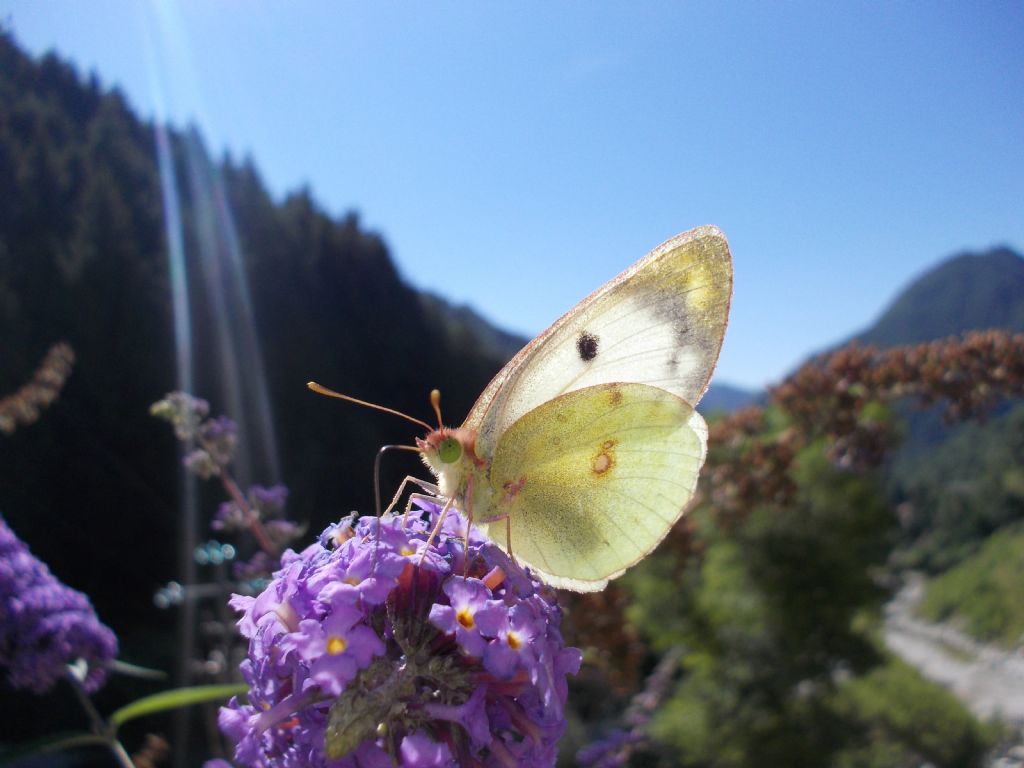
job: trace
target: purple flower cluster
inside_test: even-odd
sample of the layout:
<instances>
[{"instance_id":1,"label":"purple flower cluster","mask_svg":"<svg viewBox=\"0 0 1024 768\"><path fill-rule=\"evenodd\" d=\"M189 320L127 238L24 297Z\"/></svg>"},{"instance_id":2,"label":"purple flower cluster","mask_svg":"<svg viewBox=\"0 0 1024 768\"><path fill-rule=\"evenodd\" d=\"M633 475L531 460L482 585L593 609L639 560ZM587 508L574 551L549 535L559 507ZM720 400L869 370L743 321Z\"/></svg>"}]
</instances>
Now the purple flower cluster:
<instances>
[{"instance_id":1,"label":"purple flower cluster","mask_svg":"<svg viewBox=\"0 0 1024 768\"><path fill-rule=\"evenodd\" d=\"M262 520L272 520L283 515L288 495L288 488L280 483L269 488L254 484L249 490L247 501L248 508ZM246 529L250 522L246 513L236 501L230 500L220 504L211 526L214 530L235 531Z\"/></svg>"},{"instance_id":2,"label":"purple flower cluster","mask_svg":"<svg viewBox=\"0 0 1024 768\"><path fill-rule=\"evenodd\" d=\"M250 529L254 519L260 522L269 542L277 552L305 533L305 526L283 518L288 494L288 488L280 483L269 488L258 485L251 486L244 500L244 508L238 501L231 499L220 504L211 525L215 531L229 533L243 532Z\"/></svg>"},{"instance_id":3,"label":"purple flower cluster","mask_svg":"<svg viewBox=\"0 0 1024 768\"><path fill-rule=\"evenodd\" d=\"M220 728L236 742L235 760L246 766L357 768L464 766L554 766L558 740L565 727L566 676L579 670L580 651L565 647L559 630L560 612L551 595L496 546L472 530L467 539L466 520L452 510L430 547L426 543L440 511L436 505L424 503L422 516L349 519L327 529L316 543L297 554L288 550L270 585L257 597L234 596L231 606L244 613L238 625L249 642L249 654L241 670L250 687L247 704L234 699L220 712Z\"/></svg>"},{"instance_id":4,"label":"purple flower cluster","mask_svg":"<svg viewBox=\"0 0 1024 768\"><path fill-rule=\"evenodd\" d=\"M46 565L34 557L0 517L0 667L6 668L9 682L14 688L26 688L41 694L66 675L68 665L84 661L87 666L83 681L84 688L90 693L100 687L106 677L108 665L117 653L117 641L113 632L99 621L88 598L83 594L64 585L55 578Z\"/></svg>"},{"instance_id":5,"label":"purple flower cluster","mask_svg":"<svg viewBox=\"0 0 1024 768\"><path fill-rule=\"evenodd\" d=\"M293 541L305 534L305 527L283 518L288 492L287 488L280 484L269 487L254 485L245 493L238 485L230 472L238 441L238 428L234 421L225 416L209 417L209 402L180 391L170 393L150 407L151 414L170 423L179 439L194 445L184 459L184 465L189 471L203 479L219 478L229 498L221 504L212 522L212 528L219 532L234 533L247 532L253 536L260 549L247 561L236 562L233 569L235 577L242 580L264 578L277 565L277 556Z\"/></svg>"}]
</instances>

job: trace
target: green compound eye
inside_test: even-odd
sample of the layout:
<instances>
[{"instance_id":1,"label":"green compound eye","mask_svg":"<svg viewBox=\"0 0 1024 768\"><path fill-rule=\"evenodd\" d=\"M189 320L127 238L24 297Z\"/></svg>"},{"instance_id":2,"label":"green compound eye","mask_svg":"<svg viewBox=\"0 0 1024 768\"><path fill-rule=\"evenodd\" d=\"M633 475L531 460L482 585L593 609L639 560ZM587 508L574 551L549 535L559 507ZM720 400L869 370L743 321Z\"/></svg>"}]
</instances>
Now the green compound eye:
<instances>
[{"instance_id":1,"label":"green compound eye","mask_svg":"<svg viewBox=\"0 0 1024 768\"><path fill-rule=\"evenodd\" d=\"M458 461L462 454L462 447L460 442L452 437L443 439L438 448L438 455L443 463L448 464Z\"/></svg>"}]
</instances>

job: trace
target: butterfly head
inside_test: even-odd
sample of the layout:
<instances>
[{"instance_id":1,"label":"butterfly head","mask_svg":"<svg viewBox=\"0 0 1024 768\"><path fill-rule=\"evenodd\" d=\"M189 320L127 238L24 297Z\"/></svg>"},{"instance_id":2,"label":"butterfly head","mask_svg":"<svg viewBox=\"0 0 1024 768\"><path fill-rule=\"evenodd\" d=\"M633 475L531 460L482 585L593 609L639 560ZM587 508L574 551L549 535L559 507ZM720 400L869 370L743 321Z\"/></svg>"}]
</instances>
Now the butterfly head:
<instances>
[{"instance_id":1,"label":"butterfly head","mask_svg":"<svg viewBox=\"0 0 1024 768\"><path fill-rule=\"evenodd\" d=\"M455 429L443 426L431 431L425 438L417 438L416 443L425 464L438 479L438 484L442 494L449 497L461 493L473 467L478 462L475 452L475 432L462 428Z\"/></svg>"}]
</instances>

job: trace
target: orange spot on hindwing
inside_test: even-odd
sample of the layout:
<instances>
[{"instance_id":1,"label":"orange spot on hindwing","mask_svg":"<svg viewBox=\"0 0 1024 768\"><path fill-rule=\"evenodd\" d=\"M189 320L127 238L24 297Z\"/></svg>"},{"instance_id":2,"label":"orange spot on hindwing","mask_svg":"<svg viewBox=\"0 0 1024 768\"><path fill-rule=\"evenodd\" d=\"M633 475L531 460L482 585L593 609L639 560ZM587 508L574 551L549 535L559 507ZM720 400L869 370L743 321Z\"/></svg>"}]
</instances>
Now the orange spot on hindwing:
<instances>
[{"instance_id":1,"label":"orange spot on hindwing","mask_svg":"<svg viewBox=\"0 0 1024 768\"><path fill-rule=\"evenodd\" d=\"M614 449L617 441L609 439L603 442L599 447L597 452L593 457L591 463L592 471L595 475L600 476L606 475L614 467L615 461Z\"/></svg>"}]
</instances>

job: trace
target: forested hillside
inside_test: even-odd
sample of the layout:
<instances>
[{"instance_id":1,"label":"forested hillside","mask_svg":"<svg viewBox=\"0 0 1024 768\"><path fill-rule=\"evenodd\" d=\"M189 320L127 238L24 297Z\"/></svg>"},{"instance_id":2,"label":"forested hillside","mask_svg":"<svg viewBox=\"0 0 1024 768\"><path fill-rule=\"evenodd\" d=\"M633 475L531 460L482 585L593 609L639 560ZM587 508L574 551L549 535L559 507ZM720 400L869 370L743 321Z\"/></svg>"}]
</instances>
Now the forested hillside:
<instances>
[{"instance_id":1,"label":"forested hillside","mask_svg":"<svg viewBox=\"0 0 1024 768\"><path fill-rule=\"evenodd\" d=\"M77 358L63 391L37 422L0 437L0 514L64 580L89 593L104 619L119 629L125 658L160 664L171 658L173 616L152 607L155 588L177 576L179 451L171 433L148 414L149 405L177 386L169 258L154 126L138 120L117 90L108 90L51 55L36 61L24 54L6 34L0 39L0 398L26 383L51 344L65 340ZM315 530L353 509L372 511L372 461L379 445L410 441L413 427L390 416L326 400L305 390L308 379L430 419L428 391L440 387L448 420L459 421L486 382L518 344L486 327L478 316L456 312L437 299L426 299L402 280L382 239L363 228L354 212L339 219L326 215L309 192L300 191L279 202L271 198L251 161L210 160L194 132L170 132L169 139L178 179L193 306L195 394L208 398L218 413L227 407L214 383L224 373L216 353L213 311L203 304L202 267L195 256L203 232L187 163L198 157L221 180L236 224L277 435L281 474L290 487L290 514ZM395 458L388 466L387 481L416 467Z\"/></svg>"}]
</instances>

